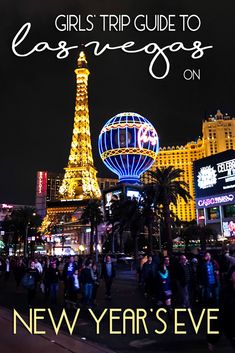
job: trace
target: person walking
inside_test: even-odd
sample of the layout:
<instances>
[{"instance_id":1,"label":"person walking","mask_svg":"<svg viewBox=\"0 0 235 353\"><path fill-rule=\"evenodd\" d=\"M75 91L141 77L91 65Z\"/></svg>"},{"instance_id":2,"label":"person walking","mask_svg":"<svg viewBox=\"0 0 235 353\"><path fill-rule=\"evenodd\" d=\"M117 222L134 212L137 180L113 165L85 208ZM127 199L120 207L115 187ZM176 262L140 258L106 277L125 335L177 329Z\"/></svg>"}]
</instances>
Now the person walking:
<instances>
[{"instance_id":1,"label":"person walking","mask_svg":"<svg viewBox=\"0 0 235 353\"><path fill-rule=\"evenodd\" d=\"M191 307L190 302L190 288L192 277L191 272L191 268L187 258L185 255L181 255L180 258L178 267L177 276L178 281L181 305L184 308L189 308Z\"/></svg>"},{"instance_id":2,"label":"person walking","mask_svg":"<svg viewBox=\"0 0 235 353\"><path fill-rule=\"evenodd\" d=\"M91 259L87 259L85 263L85 267L81 270L81 274L80 278L83 288L83 301L84 305L91 306L92 302L92 295L94 278L93 277L92 265L92 261Z\"/></svg>"},{"instance_id":3,"label":"person walking","mask_svg":"<svg viewBox=\"0 0 235 353\"><path fill-rule=\"evenodd\" d=\"M154 295L154 283L156 279L156 267L152 259L152 255L148 255L147 260L144 264L142 270L142 276L144 284L144 293L146 297L150 297Z\"/></svg>"},{"instance_id":4,"label":"person walking","mask_svg":"<svg viewBox=\"0 0 235 353\"><path fill-rule=\"evenodd\" d=\"M103 280L104 278L105 286L106 290L105 295L107 299L111 299L111 291L113 280L115 277L116 273L110 256L108 254L105 259L105 261L102 266L101 277Z\"/></svg>"},{"instance_id":5,"label":"person walking","mask_svg":"<svg viewBox=\"0 0 235 353\"><path fill-rule=\"evenodd\" d=\"M200 280L202 287L202 296L205 304L208 305L214 304L219 305L219 292L220 284L219 271L219 267L218 263L214 260L212 258L210 253L206 252L203 259L200 270Z\"/></svg>"},{"instance_id":6,"label":"person walking","mask_svg":"<svg viewBox=\"0 0 235 353\"><path fill-rule=\"evenodd\" d=\"M27 282L25 285L26 289L27 287L28 295L28 303L29 307L32 307L34 304L35 297L36 293L37 283L39 279L39 273L36 267L35 266L35 262L33 261L32 260L26 274L27 276ZM22 281L24 280L24 276L22 280Z\"/></svg>"},{"instance_id":7,"label":"person walking","mask_svg":"<svg viewBox=\"0 0 235 353\"><path fill-rule=\"evenodd\" d=\"M57 297L59 285L59 271L57 267L56 261L54 261L53 263L52 261L50 268L49 267L48 279L48 283L50 287L50 291L49 291L51 302L52 305L56 305L57 301Z\"/></svg>"},{"instance_id":8,"label":"person walking","mask_svg":"<svg viewBox=\"0 0 235 353\"><path fill-rule=\"evenodd\" d=\"M74 260L74 256L70 256L69 260L64 266L63 271L63 275L62 275L64 282L64 297L68 296L69 293L71 293L71 287L73 283L73 275L77 269L77 266Z\"/></svg>"},{"instance_id":9,"label":"person walking","mask_svg":"<svg viewBox=\"0 0 235 353\"><path fill-rule=\"evenodd\" d=\"M92 304L95 305L96 305L96 298L98 289L100 284L99 281L99 276L98 269L95 261L94 263L93 261L92 265L93 279L93 283L92 300Z\"/></svg>"},{"instance_id":10,"label":"person walking","mask_svg":"<svg viewBox=\"0 0 235 353\"><path fill-rule=\"evenodd\" d=\"M163 303L166 307L168 314L169 318L173 317L172 316L172 310L171 303L172 293L171 280L169 270L169 257L165 256L160 266L157 276L158 300L159 298L158 303Z\"/></svg>"}]
</instances>

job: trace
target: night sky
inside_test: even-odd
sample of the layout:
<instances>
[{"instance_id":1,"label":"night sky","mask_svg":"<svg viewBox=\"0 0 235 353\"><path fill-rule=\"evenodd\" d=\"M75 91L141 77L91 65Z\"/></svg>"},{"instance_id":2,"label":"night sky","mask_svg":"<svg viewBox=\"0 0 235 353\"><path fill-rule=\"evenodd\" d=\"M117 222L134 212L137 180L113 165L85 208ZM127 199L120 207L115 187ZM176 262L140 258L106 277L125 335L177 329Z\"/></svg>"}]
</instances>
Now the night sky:
<instances>
[{"instance_id":1,"label":"night sky","mask_svg":"<svg viewBox=\"0 0 235 353\"><path fill-rule=\"evenodd\" d=\"M106 121L117 113L128 111L134 111L148 118L154 125L160 137L160 146L184 144L188 141L196 140L201 133L201 121L210 114L214 114L219 107L223 113L235 114L234 71L235 46L234 42L235 24L234 18L235 12L234 0L220 1L196 1L180 0L156 1L122 0L118 1L102 0L49 0L45 1L33 0L1 0L0 8L1 16L1 78L0 82L1 92L0 116L1 120L1 151L0 202L24 204L33 204L35 197L36 170L61 171L66 166L70 147L73 125L75 98L75 70L78 50L72 50L66 59L60 60L56 58L56 52L46 51L21 58L13 54L11 47L13 38L24 23L31 22L32 27L27 37L17 49L21 52L26 52L32 49L38 42L45 41L55 48L60 40L68 41L68 45L78 45L95 40L103 44L109 43L114 46L120 45L128 41L135 41L135 48L141 48L149 43L154 42L163 47L179 41L190 47L195 40L200 40L204 46L213 45L213 49L206 50L202 59L194 60L190 57L190 52L180 51L174 53L166 52L171 64L170 72L164 80L156 80L149 75L148 67L153 56L145 53L127 54L120 50L108 51L99 56L94 56L92 46L86 50L90 72L89 85L89 100L92 141L95 164L100 176L112 175L103 165L97 152L97 141L100 130ZM178 17L175 21L177 30L173 32L144 31L140 33L131 26L122 32L102 32L99 20L94 21L95 29L90 32L61 32L56 29L54 23L56 17L61 14L72 14L85 16L91 14L128 14L132 19L139 14L148 14L151 22L154 14L197 14L201 20L201 28L195 32L180 30ZM201 70L201 80L187 81L183 78L183 71L188 68ZM163 60L159 60L155 65L156 72L160 72L164 69Z\"/></svg>"}]
</instances>

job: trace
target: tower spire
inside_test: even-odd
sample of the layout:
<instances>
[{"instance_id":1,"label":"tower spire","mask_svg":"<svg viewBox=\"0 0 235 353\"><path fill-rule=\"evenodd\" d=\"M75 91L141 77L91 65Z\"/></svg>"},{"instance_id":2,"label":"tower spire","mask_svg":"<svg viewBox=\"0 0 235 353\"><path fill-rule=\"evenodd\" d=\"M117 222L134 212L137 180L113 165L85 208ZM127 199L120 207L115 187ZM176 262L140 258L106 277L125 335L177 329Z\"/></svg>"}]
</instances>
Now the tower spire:
<instances>
[{"instance_id":1,"label":"tower spire","mask_svg":"<svg viewBox=\"0 0 235 353\"><path fill-rule=\"evenodd\" d=\"M86 56L84 50L81 50L78 57L77 62L77 67L80 68L88 68L87 65L87 61Z\"/></svg>"},{"instance_id":2,"label":"tower spire","mask_svg":"<svg viewBox=\"0 0 235 353\"><path fill-rule=\"evenodd\" d=\"M91 142L89 117L88 96L88 77L90 73L84 51L81 50L77 62L77 68L75 69L76 79L76 99L75 108L74 123L71 146L69 158L67 167L65 169L65 174L60 190L61 199L78 199L99 198L101 194L96 176L97 172L94 167Z\"/></svg>"}]
</instances>

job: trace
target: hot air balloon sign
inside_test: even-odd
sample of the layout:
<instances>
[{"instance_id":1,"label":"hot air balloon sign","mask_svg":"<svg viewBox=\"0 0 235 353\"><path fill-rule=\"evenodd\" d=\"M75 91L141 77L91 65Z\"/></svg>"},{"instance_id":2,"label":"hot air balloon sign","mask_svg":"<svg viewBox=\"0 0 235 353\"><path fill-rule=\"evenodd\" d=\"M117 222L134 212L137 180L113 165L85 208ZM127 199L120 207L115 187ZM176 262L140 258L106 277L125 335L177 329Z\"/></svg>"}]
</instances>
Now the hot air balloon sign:
<instances>
[{"instance_id":1,"label":"hot air balloon sign","mask_svg":"<svg viewBox=\"0 0 235 353\"><path fill-rule=\"evenodd\" d=\"M150 168L156 159L159 148L159 140L158 135L153 125L144 117L136 113L120 113L111 118L104 126L100 133L98 144L100 155L105 165L118 176L121 183L139 184L140 175Z\"/></svg>"}]
</instances>

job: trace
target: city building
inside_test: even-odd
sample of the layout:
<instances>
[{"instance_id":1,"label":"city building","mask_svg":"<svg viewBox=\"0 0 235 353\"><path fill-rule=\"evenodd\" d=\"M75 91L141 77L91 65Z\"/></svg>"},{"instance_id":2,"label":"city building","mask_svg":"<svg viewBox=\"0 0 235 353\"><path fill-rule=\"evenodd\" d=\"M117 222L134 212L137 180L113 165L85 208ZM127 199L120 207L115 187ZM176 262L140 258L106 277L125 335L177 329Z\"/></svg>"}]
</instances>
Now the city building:
<instances>
[{"instance_id":1,"label":"city building","mask_svg":"<svg viewBox=\"0 0 235 353\"><path fill-rule=\"evenodd\" d=\"M235 145L235 118L228 115L223 115L219 109L214 117L210 116L207 120L203 121L202 130L203 140L204 144L205 156L208 156L225 151L229 149L234 149Z\"/></svg>"},{"instance_id":2,"label":"city building","mask_svg":"<svg viewBox=\"0 0 235 353\"><path fill-rule=\"evenodd\" d=\"M235 118L227 115L224 115L218 110L215 116L211 116L202 123L202 138L197 140L196 142L190 142L183 146L162 147L159 152L156 161L150 170L155 170L158 168L166 167L171 165L184 171L183 179L189 186L189 191L192 198L187 204L180 197L176 205L178 206L171 205L172 210L181 221L189 221L196 220L196 215L195 192L194 181L193 162L204 157L216 154L217 153L222 152L235 147ZM143 182L151 182L148 174L144 174L141 178Z\"/></svg>"},{"instance_id":3,"label":"city building","mask_svg":"<svg viewBox=\"0 0 235 353\"><path fill-rule=\"evenodd\" d=\"M45 171L38 171L37 173L36 190L36 196L35 203L36 211L41 217L45 217L46 213L46 209L47 203L48 202L60 199L59 198L59 189L62 183L63 177L63 173L56 173Z\"/></svg>"},{"instance_id":4,"label":"city building","mask_svg":"<svg viewBox=\"0 0 235 353\"><path fill-rule=\"evenodd\" d=\"M196 196L197 224L209 225L216 230L218 233L223 235L228 238L235 236L235 151L231 149L199 160L194 162L194 177Z\"/></svg>"}]
</instances>

